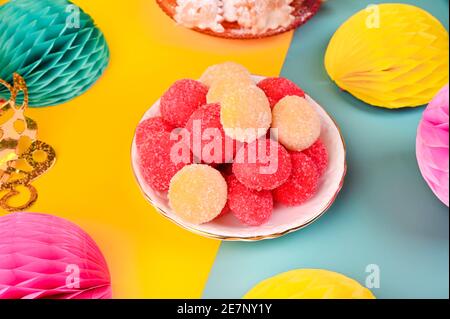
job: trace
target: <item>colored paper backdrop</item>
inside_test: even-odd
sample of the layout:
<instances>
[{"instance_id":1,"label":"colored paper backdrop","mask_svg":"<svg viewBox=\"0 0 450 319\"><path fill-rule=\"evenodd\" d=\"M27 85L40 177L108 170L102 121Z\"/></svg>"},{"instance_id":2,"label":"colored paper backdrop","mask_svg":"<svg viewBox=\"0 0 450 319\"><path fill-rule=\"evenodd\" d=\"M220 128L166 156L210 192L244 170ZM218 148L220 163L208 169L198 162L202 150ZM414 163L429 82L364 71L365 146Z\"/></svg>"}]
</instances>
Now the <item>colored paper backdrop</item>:
<instances>
[{"instance_id":1,"label":"colored paper backdrop","mask_svg":"<svg viewBox=\"0 0 450 319\"><path fill-rule=\"evenodd\" d=\"M342 91L330 81L324 69L323 60L327 44L338 26L353 14L371 4L381 3L386 1L330 0L316 17L296 32L282 71L282 75L294 80L334 116L341 128L347 144L349 172L343 190L333 207L316 223L301 231L273 241L253 244L231 243L223 244L215 262L204 296L209 298L226 297L238 298L262 279L296 268L322 268L340 272L365 284L369 275L379 271L380 278L379 287L371 290L379 298L449 298L449 211L432 193L421 176L417 164L415 153L416 130L424 108L390 111L369 106ZM421 1L396 1L413 4L426 10L435 16L448 28L448 0Z\"/></svg>"},{"instance_id":2,"label":"colored paper backdrop","mask_svg":"<svg viewBox=\"0 0 450 319\"><path fill-rule=\"evenodd\" d=\"M102 249L111 270L114 298L159 298L240 297L257 282L277 273L300 267L324 268L344 273L364 283L367 264L378 264L381 272L381 288L373 292L379 297L448 297L449 250L448 213L427 187L418 170L414 150L415 133L423 108L394 112L372 108L339 91L329 80L324 70L322 60L328 40L339 25L353 13L376 1L329 0L318 16L296 32L292 42L293 32L265 40L239 41L218 39L196 33L177 26L161 12L153 0L112 1L102 0L74 0L92 16L104 33L111 49L111 63L105 74L95 86L81 97L59 107L30 110L29 116L39 123L41 139L54 146L58 154L57 164L49 173L35 182L40 197L33 209L66 218L76 223L89 233ZM258 243L224 243L200 237L181 229L163 218L147 203L137 187L131 170L130 149L135 127L143 114L172 82L183 77L198 77L207 66L225 60L234 60L248 66L253 73L270 76L282 74L296 81L337 119L347 140L350 171L344 190L333 208L319 222L304 230L280 239ZM416 4L431 12L448 27L448 0L419 1L396 1Z\"/></svg>"}]
</instances>

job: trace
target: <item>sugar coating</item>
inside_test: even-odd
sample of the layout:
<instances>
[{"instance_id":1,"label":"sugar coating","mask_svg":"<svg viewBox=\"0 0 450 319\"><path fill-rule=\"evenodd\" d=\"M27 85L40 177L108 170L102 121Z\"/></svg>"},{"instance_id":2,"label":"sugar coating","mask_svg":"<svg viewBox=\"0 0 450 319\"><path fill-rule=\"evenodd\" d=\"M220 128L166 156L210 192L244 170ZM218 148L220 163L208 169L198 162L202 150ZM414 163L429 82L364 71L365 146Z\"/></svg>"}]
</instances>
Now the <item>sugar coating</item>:
<instances>
[{"instance_id":1,"label":"sugar coating","mask_svg":"<svg viewBox=\"0 0 450 319\"><path fill-rule=\"evenodd\" d=\"M155 137L156 133L165 132L170 133L173 129L173 127L165 122L161 117L152 117L154 118L149 118L141 122L138 126L136 130L135 140L138 147L143 145L150 141Z\"/></svg>"},{"instance_id":2,"label":"sugar coating","mask_svg":"<svg viewBox=\"0 0 450 319\"><path fill-rule=\"evenodd\" d=\"M177 128L184 127L189 118L196 109L202 105L206 104L206 95L208 91L208 88L200 82L188 79L176 81L165 93L160 100L161 113L164 120L169 124Z\"/></svg>"},{"instance_id":3,"label":"sugar coating","mask_svg":"<svg viewBox=\"0 0 450 319\"><path fill-rule=\"evenodd\" d=\"M269 101L262 90L255 86L242 87L236 90L227 92L222 98L221 107L221 122L224 128L225 132L228 136L241 142L245 142L250 143L254 141L258 138L265 135L269 129L272 121L272 116Z\"/></svg>"},{"instance_id":4,"label":"sugar coating","mask_svg":"<svg viewBox=\"0 0 450 319\"><path fill-rule=\"evenodd\" d=\"M285 148L276 141L270 139L262 138L241 147L236 156L233 166L233 172L238 180L248 188L258 190L272 190L280 186L286 182L290 176L292 171L292 165L290 155Z\"/></svg>"},{"instance_id":5,"label":"sugar coating","mask_svg":"<svg viewBox=\"0 0 450 319\"><path fill-rule=\"evenodd\" d=\"M311 158L316 165L318 172L320 176L324 176L323 175L328 167L329 163L329 158L327 149L323 142L319 140L315 143L309 148L303 151L304 154Z\"/></svg>"},{"instance_id":6,"label":"sugar coating","mask_svg":"<svg viewBox=\"0 0 450 319\"><path fill-rule=\"evenodd\" d=\"M296 96L287 96L278 102L273 109L273 119L272 128L277 129L278 140L289 150L294 151L302 151L313 145L319 138L321 131L321 124L319 116L306 99Z\"/></svg>"},{"instance_id":7,"label":"sugar coating","mask_svg":"<svg viewBox=\"0 0 450 319\"><path fill-rule=\"evenodd\" d=\"M248 79L246 80L251 80L251 75L249 71L243 66L237 63L233 62L227 62L211 66L204 72L199 81L206 85L206 86L210 87L215 83L213 82L231 78L243 80Z\"/></svg>"},{"instance_id":8,"label":"sugar coating","mask_svg":"<svg viewBox=\"0 0 450 319\"><path fill-rule=\"evenodd\" d=\"M255 84L251 78L247 76L234 75L234 76L223 79L219 79L212 84L208 92L207 97L207 103L221 103L224 95L228 92L236 90L242 87L250 86L254 86Z\"/></svg>"},{"instance_id":9,"label":"sugar coating","mask_svg":"<svg viewBox=\"0 0 450 319\"><path fill-rule=\"evenodd\" d=\"M232 161L236 152L237 142L226 136L220 121L220 104L207 104L202 106L193 113L186 125L186 129L190 134L190 141L189 146L196 159L204 163L210 164L214 163L215 164L227 163Z\"/></svg>"},{"instance_id":10,"label":"sugar coating","mask_svg":"<svg viewBox=\"0 0 450 319\"><path fill-rule=\"evenodd\" d=\"M171 151L175 144L180 142L170 139L170 133L166 132L152 132L152 138L146 141L145 143L137 145L139 168L147 184L155 190L163 192L167 191L169 188L171 178L181 169L186 165L191 163L192 161L191 155L189 154L178 163L172 161L171 155Z\"/></svg>"},{"instance_id":11,"label":"sugar coating","mask_svg":"<svg viewBox=\"0 0 450 319\"><path fill-rule=\"evenodd\" d=\"M273 210L273 198L270 191L260 191L252 190L241 184L235 176L232 175L227 177L228 189L228 204L233 215L246 225L253 226L259 226L267 222L271 217Z\"/></svg>"},{"instance_id":12,"label":"sugar coating","mask_svg":"<svg viewBox=\"0 0 450 319\"><path fill-rule=\"evenodd\" d=\"M227 202L227 183L219 171L207 165L199 164L194 164L185 167L176 174L171 180L168 195L170 206L175 214L184 220L193 224L201 224L209 222L216 218L223 210Z\"/></svg>"},{"instance_id":13,"label":"sugar coating","mask_svg":"<svg viewBox=\"0 0 450 319\"><path fill-rule=\"evenodd\" d=\"M300 88L293 82L285 78L279 77L275 78L267 78L259 82L257 86L263 90L268 98L272 108L282 99L287 96L297 96L305 98L305 92Z\"/></svg>"},{"instance_id":14,"label":"sugar coating","mask_svg":"<svg viewBox=\"0 0 450 319\"><path fill-rule=\"evenodd\" d=\"M287 182L273 191L274 200L288 206L297 206L302 204L309 200L317 193L319 182L319 174L317 168L312 159L300 152L291 153L291 157L293 168L291 176Z\"/></svg>"}]
</instances>

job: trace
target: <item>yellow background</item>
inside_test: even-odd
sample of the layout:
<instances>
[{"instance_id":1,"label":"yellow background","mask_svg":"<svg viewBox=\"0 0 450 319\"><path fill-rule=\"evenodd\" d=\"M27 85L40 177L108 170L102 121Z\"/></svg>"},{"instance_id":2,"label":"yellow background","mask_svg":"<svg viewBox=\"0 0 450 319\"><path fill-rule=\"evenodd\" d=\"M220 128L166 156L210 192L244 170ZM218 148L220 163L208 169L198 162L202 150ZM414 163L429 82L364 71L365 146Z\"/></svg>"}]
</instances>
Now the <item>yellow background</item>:
<instances>
[{"instance_id":1,"label":"yellow background","mask_svg":"<svg viewBox=\"0 0 450 319\"><path fill-rule=\"evenodd\" d=\"M54 168L34 183L39 192L39 201L30 211L47 213L66 218L78 224L90 234L99 245L109 263L113 284L114 298L200 298L220 242L194 235L178 227L162 217L149 205L139 191L132 173L130 161L130 147L135 127L144 113L175 80L182 78L198 78L207 66L227 60L233 60L245 64L254 74L277 75L280 71L292 37L290 33L264 40L244 41L218 39L193 32L177 26L159 10L154 0L75 0L77 4L93 17L106 36L111 52L111 63L105 74L95 86L84 95L66 104L55 107L29 110L28 115L38 122L40 139L54 146L57 152L57 162Z\"/></svg>"}]
</instances>

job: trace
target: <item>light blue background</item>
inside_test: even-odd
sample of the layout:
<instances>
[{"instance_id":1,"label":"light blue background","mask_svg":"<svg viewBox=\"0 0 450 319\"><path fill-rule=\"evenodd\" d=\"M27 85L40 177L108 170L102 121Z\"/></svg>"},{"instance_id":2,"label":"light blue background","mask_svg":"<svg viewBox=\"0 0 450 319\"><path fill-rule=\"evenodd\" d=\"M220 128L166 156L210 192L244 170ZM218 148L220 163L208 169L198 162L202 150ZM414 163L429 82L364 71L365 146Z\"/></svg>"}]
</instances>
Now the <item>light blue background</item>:
<instances>
[{"instance_id":1,"label":"light blue background","mask_svg":"<svg viewBox=\"0 0 450 319\"><path fill-rule=\"evenodd\" d=\"M347 143L349 172L343 190L333 207L319 221L303 230L278 239L254 243L223 243L219 252L204 293L204 298L240 298L259 281L279 273L299 268L321 268L340 272L364 283L367 275L365 269L368 264L378 264L381 270L381 288L372 290L378 298L449 298L449 211L432 193L420 175L415 156L415 144L416 130L424 108L392 111L371 107L340 91L329 79L324 69L323 60L326 47L333 33L350 16L370 4L386 1L329 0L316 17L297 31L281 74L295 81L320 103L338 121ZM448 28L448 0L396 1L409 3L423 8L435 16Z\"/></svg>"}]
</instances>

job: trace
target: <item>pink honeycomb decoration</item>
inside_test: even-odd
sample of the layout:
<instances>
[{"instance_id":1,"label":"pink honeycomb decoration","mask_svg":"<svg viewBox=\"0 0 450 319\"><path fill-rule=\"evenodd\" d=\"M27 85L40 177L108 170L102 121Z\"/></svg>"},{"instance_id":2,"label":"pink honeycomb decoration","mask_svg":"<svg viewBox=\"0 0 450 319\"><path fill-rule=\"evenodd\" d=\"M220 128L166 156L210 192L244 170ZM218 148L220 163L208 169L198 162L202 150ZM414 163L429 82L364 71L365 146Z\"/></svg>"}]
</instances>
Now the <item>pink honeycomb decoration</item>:
<instances>
[{"instance_id":1,"label":"pink honeycomb decoration","mask_svg":"<svg viewBox=\"0 0 450 319\"><path fill-rule=\"evenodd\" d=\"M109 271L105 260L97 245L88 234L72 223L60 218L48 215L31 213L16 213L0 217L0 299L108 299L112 297Z\"/></svg>"},{"instance_id":2,"label":"pink honeycomb decoration","mask_svg":"<svg viewBox=\"0 0 450 319\"><path fill-rule=\"evenodd\" d=\"M449 87L447 84L431 102L426 109L419 125L417 137L417 158L420 170L424 178L437 197L446 205L449 206Z\"/></svg>"}]
</instances>

